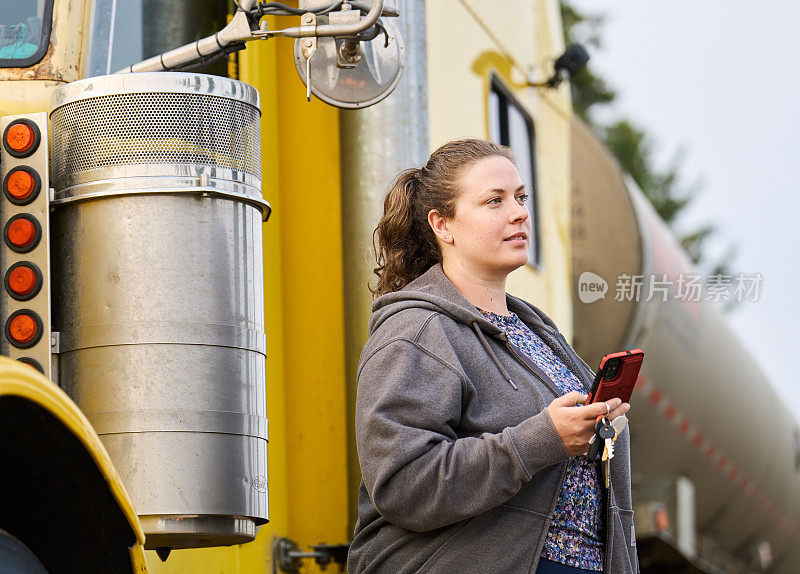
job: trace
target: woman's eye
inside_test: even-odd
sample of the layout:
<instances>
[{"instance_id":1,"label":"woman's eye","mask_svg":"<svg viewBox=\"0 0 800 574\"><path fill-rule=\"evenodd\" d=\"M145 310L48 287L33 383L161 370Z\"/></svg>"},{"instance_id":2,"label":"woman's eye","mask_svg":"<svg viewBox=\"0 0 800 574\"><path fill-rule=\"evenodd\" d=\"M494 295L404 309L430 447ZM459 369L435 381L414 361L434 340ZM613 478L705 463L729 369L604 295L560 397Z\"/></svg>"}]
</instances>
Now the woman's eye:
<instances>
[{"instance_id":1,"label":"woman's eye","mask_svg":"<svg viewBox=\"0 0 800 574\"><path fill-rule=\"evenodd\" d=\"M501 203L501 198L499 197L493 197L486 202L489 204L497 204Z\"/></svg>"},{"instance_id":2,"label":"woman's eye","mask_svg":"<svg viewBox=\"0 0 800 574\"><path fill-rule=\"evenodd\" d=\"M520 204L524 204L528 200L529 196L528 194L520 194L517 196L517 200Z\"/></svg>"}]
</instances>

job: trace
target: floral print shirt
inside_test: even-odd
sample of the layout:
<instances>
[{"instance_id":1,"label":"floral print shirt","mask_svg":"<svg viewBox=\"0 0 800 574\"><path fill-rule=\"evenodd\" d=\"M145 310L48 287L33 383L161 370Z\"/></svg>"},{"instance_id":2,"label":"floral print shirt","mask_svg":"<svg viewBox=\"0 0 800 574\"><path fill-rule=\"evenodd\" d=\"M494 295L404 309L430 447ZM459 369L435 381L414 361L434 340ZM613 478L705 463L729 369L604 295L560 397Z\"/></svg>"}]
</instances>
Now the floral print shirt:
<instances>
[{"instance_id":1,"label":"floral print shirt","mask_svg":"<svg viewBox=\"0 0 800 574\"><path fill-rule=\"evenodd\" d=\"M587 570L603 571L604 540L602 534L601 502L602 498L601 482L596 462L589 463L581 456L569 458L565 478L555 506L554 515L547 534L541 557L552 561ZM565 393L575 390L585 393L585 388L577 378L542 339L533 332L514 314L504 316L480 310L487 319L505 332L511 342L522 351Z\"/></svg>"}]
</instances>

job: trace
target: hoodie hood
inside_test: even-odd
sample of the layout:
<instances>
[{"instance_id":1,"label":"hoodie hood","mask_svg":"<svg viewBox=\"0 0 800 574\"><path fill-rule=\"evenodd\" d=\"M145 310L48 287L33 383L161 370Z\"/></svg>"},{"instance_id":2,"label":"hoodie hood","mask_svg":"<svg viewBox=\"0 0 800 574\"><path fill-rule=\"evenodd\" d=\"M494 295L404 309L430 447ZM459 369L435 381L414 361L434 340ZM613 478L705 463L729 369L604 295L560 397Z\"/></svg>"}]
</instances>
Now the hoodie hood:
<instances>
[{"instance_id":1,"label":"hoodie hood","mask_svg":"<svg viewBox=\"0 0 800 574\"><path fill-rule=\"evenodd\" d=\"M485 335L509 345L508 336L498 327L485 318L455 287L443 272L441 263L437 263L419 277L400 290L382 296L374 301L372 314L369 325L370 336L390 317L399 312L411 308L421 308L441 313L473 329L485 350L505 379L516 389L516 385L511 379L487 341ZM592 377L591 369L574 353L551 319L539 309L521 299L506 294L508 309L513 312L535 333L550 346L559 358L577 375L585 381L587 376Z\"/></svg>"},{"instance_id":2,"label":"hoodie hood","mask_svg":"<svg viewBox=\"0 0 800 574\"><path fill-rule=\"evenodd\" d=\"M505 339L503 331L484 317L477 308L466 299L455 287L443 272L441 263L437 263L419 277L400 290L382 296L374 301L369 326L370 335L392 315L409 308L421 308L439 312L446 315L456 321L471 327L476 321L482 332L490 336ZM516 297L507 294L508 309L515 313L527 324L536 331L541 329L551 333L557 333L557 329L553 321L538 309Z\"/></svg>"}]
</instances>

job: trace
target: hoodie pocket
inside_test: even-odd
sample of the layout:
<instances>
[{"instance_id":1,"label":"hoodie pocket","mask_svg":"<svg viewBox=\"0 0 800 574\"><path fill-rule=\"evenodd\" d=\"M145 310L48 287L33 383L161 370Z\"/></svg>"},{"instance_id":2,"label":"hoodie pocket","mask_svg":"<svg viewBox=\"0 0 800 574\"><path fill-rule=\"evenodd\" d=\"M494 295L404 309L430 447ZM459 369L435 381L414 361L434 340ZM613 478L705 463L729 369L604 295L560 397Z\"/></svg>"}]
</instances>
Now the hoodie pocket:
<instances>
[{"instance_id":1,"label":"hoodie pocket","mask_svg":"<svg viewBox=\"0 0 800 574\"><path fill-rule=\"evenodd\" d=\"M616 508L614 510L614 539L612 542L612 572L631 572L635 573L639 572L637 552L634 525L634 512L631 510Z\"/></svg>"},{"instance_id":2,"label":"hoodie pocket","mask_svg":"<svg viewBox=\"0 0 800 574\"><path fill-rule=\"evenodd\" d=\"M420 574L451 574L455 572L501 572L510 574L523 573L527 574L531 571L537 545L543 533L544 519L541 515L507 507L500 506L470 519L425 562L418 572Z\"/></svg>"}]
</instances>

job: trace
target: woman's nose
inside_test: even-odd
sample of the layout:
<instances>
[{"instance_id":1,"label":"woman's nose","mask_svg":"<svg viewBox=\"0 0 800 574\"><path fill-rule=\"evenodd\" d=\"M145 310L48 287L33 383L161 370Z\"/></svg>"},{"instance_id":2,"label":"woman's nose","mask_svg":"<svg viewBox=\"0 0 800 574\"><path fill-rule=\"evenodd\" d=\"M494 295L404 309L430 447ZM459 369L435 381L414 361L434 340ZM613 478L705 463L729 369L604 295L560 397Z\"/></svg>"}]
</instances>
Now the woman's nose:
<instances>
[{"instance_id":1,"label":"woman's nose","mask_svg":"<svg viewBox=\"0 0 800 574\"><path fill-rule=\"evenodd\" d=\"M513 210L510 215L510 222L519 222L524 221L529 218L530 214L526 204L521 204L515 201Z\"/></svg>"}]
</instances>

